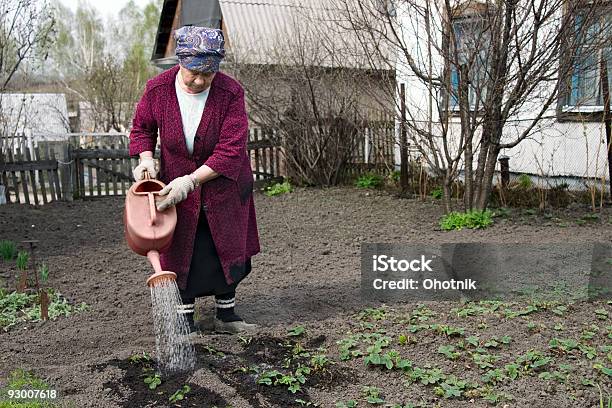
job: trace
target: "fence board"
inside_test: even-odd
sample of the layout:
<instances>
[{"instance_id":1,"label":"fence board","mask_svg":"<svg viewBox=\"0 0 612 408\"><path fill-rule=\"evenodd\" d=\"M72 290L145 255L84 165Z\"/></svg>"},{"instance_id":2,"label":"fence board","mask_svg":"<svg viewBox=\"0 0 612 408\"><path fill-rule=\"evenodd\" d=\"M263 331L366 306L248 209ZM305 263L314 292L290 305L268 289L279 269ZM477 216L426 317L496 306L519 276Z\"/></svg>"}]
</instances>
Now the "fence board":
<instances>
[{"instance_id":1,"label":"fence board","mask_svg":"<svg viewBox=\"0 0 612 408\"><path fill-rule=\"evenodd\" d=\"M20 176L20 180L22 185L22 189L24 194L24 199L26 204L30 204L29 193L28 189L27 176L25 170L20 170L19 172ZM24 161L24 158L22 156L20 147L19 146L16 150L16 156L19 161Z\"/></svg>"},{"instance_id":2,"label":"fence board","mask_svg":"<svg viewBox=\"0 0 612 408\"><path fill-rule=\"evenodd\" d=\"M46 172L47 178L49 181L49 189L51 196L51 201L58 200L59 200L55 192L55 188L54 183L52 170L48 169L44 172ZM49 160L50 158L50 150L49 145L45 145L45 149L41 150L42 159L45 160Z\"/></svg>"},{"instance_id":3,"label":"fence board","mask_svg":"<svg viewBox=\"0 0 612 408\"><path fill-rule=\"evenodd\" d=\"M255 155L255 162L256 180L260 180L261 179L260 168L260 154L259 149L255 148L253 148ZM249 144L252 146L260 141L259 140L259 129L254 129L254 143Z\"/></svg>"},{"instance_id":4,"label":"fence board","mask_svg":"<svg viewBox=\"0 0 612 408\"><path fill-rule=\"evenodd\" d=\"M53 182L55 185L56 196L58 200L60 200L65 197L65 193L61 191L61 188L59 172L59 167L54 170L52 170L53 180ZM55 153L54 149L50 149L50 159L52 160L56 160Z\"/></svg>"},{"instance_id":5,"label":"fence board","mask_svg":"<svg viewBox=\"0 0 612 408\"><path fill-rule=\"evenodd\" d=\"M47 204L48 200L45 186L44 171L40 170L36 172L36 174L40 183L43 204ZM41 158L40 154L39 147L35 147L34 150L33 155L32 155L35 160L40 160Z\"/></svg>"}]
</instances>

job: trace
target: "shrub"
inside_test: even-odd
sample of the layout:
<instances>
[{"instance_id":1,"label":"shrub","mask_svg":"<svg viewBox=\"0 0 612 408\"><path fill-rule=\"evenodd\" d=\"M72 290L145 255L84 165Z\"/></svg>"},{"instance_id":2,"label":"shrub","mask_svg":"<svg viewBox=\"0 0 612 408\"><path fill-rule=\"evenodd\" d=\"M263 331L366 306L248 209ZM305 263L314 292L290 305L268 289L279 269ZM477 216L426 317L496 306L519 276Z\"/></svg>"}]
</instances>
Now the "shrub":
<instances>
[{"instance_id":1,"label":"shrub","mask_svg":"<svg viewBox=\"0 0 612 408\"><path fill-rule=\"evenodd\" d=\"M279 195L291 192L293 191L293 188L288 180L287 180L282 183L275 183L274 185L266 187L264 194L265 194L270 197Z\"/></svg>"},{"instance_id":2,"label":"shrub","mask_svg":"<svg viewBox=\"0 0 612 408\"><path fill-rule=\"evenodd\" d=\"M356 181L355 185L359 188L376 188L383 184L383 177L375 173L371 173L366 173L360 176Z\"/></svg>"},{"instance_id":3,"label":"shrub","mask_svg":"<svg viewBox=\"0 0 612 408\"><path fill-rule=\"evenodd\" d=\"M0 240L0 256L3 260L8 261L15 259L17 255L17 248L15 243L9 240Z\"/></svg>"},{"instance_id":4,"label":"shrub","mask_svg":"<svg viewBox=\"0 0 612 408\"><path fill-rule=\"evenodd\" d=\"M436 187L433 191L432 189L431 196L435 199L441 199L443 195L443 191L442 187Z\"/></svg>"},{"instance_id":5,"label":"shrub","mask_svg":"<svg viewBox=\"0 0 612 408\"><path fill-rule=\"evenodd\" d=\"M451 230L460 230L464 228L477 229L485 228L492 224L492 214L490 210L481 211L474 210L464 213L452 212L443 217L440 222L441 229L448 231Z\"/></svg>"},{"instance_id":6,"label":"shrub","mask_svg":"<svg viewBox=\"0 0 612 408\"><path fill-rule=\"evenodd\" d=\"M524 189L528 189L532 187L533 186L533 182L530 176L526 174L521 174L518 178L518 183L520 187Z\"/></svg>"}]
</instances>

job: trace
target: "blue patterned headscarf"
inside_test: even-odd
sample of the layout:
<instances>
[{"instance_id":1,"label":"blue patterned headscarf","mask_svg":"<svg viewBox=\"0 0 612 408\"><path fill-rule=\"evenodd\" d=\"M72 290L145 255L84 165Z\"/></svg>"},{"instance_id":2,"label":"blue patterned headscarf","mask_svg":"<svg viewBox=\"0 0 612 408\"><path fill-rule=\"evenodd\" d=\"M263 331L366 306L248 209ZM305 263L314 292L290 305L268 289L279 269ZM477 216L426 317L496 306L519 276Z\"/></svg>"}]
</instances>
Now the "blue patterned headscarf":
<instances>
[{"instance_id":1,"label":"blue patterned headscarf","mask_svg":"<svg viewBox=\"0 0 612 408\"><path fill-rule=\"evenodd\" d=\"M214 72L219 71L219 65L225 54L223 32L218 29L190 26L185 26L175 31L176 47L176 55L180 65L188 69L200 72Z\"/></svg>"}]
</instances>

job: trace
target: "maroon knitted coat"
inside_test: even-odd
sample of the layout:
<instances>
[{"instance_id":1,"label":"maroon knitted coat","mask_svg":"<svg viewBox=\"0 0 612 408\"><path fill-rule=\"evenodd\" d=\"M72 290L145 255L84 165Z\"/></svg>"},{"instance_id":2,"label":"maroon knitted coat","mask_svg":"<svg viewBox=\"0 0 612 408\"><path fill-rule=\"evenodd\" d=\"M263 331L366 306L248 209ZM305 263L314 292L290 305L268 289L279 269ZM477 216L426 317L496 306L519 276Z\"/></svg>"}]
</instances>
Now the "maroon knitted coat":
<instances>
[{"instance_id":1,"label":"maroon knitted coat","mask_svg":"<svg viewBox=\"0 0 612 408\"><path fill-rule=\"evenodd\" d=\"M218 72L212 82L203 114L195 136L193 155L188 152L183 131L180 109L175 89L175 78L179 69L178 64L148 81L143 95L137 106L130 135L129 153L134 156L144 151L155 151L158 131L160 139L161 161L159 179L165 183L194 171L204 163L220 175L216 178L203 184L188 195L187 199L177 205L177 223L170 249L161 254L162 269L177 273L177 282L180 289L185 289L192 256L197 225L202 201L206 207L209 226L221 263L227 284L231 284L238 278L237 274L247 259L260 251L259 241L253 197L253 176L249 157L246 148L248 136L248 123L244 99L244 90L238 82L225 74Z\"/></svg>"}]
</instances>

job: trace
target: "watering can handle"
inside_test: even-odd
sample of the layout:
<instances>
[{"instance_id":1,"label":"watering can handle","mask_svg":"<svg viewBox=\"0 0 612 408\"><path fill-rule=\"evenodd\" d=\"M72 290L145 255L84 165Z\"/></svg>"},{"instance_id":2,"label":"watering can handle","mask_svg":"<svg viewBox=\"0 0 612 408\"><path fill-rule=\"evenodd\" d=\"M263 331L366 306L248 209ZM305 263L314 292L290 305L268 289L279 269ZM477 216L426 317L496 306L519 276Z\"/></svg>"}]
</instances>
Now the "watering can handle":
<instances>
[{"instance_id":1,"label":"watering can handle","mask_svg":"<svg viewBox=\"0 0 612 408\"><path fill-rule=\"evenodd\" d=\"M154 196L152 192L148 192L147 194L149 202L150 216L150 226L151 226L155 225L156 219L156 208Z\"/></svg>"}]
</instances>

